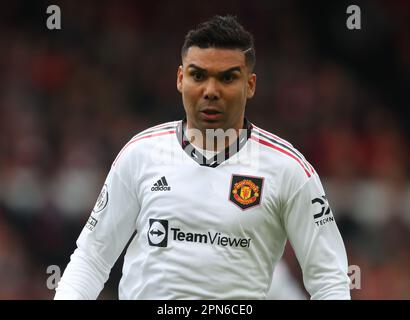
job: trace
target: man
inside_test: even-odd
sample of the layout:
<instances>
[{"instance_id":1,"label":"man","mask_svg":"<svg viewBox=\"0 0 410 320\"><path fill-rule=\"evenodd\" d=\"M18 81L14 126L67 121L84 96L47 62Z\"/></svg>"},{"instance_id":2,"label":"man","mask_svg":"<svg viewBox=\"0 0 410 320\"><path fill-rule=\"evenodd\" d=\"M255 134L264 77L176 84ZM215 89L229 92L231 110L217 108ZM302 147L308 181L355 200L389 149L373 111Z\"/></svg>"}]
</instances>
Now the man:
<instances>
[{"instance_id":1,"label":"man","mask_svg":"<svg viewBox=\"0 0 410 320\"><path fill-rule=\"evenodd\" d=\"M163 124L143 131L126 144L114 161L100 195L88 221L77 241L77 248L73 254L56 291L55 299L96 299L108 277L111 268L126 245L130 241L124 260L123 273L119 288L119 299L262 299L266 298L275 265L282 255L286 241L290 240L302 268L305 287L313 299L350 299L345 249L317 173L301 154L287 142L253 125L244 117L246 101L254 96L257 76L253 73L255 54L252 36L231 16L223 17L217 16L188 33L182 49L182 64L177 71L177 88L181 94L187 119Z\"/></svg>"}]
</instances>

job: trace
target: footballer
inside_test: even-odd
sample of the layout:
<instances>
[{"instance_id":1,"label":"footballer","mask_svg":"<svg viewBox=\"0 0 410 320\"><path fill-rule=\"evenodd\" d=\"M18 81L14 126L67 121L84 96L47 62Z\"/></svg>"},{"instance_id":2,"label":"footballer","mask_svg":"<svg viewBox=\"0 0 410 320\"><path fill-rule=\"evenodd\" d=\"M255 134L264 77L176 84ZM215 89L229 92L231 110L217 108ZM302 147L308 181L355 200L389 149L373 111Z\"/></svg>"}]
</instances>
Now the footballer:
<instances>
[{"instance_id":1,"label":"footballer","mask_svg":"<svg viewBox=\"0 0 410 320\"><path fill-rule=\"evenodd\" d=\"M347 256L344 244L317 172L307 160L287 141L255 125L245 115L247 100L254 96L256 85L254 44L252 35L232 16L216 16L187 33L182 49L182 62L177 71L177 88L181 95L186 115L184 119L154 126L134 136L121 150L114 161L92 212L77 241L77 246L57 287L55 299L97 299L109 276L112 267L128 243L119 288L119 299L266 299L276 265L282 256L287 240L291 242L302 271L304 285L311 299L350 299Z\"/></svg>"}]
</instances>

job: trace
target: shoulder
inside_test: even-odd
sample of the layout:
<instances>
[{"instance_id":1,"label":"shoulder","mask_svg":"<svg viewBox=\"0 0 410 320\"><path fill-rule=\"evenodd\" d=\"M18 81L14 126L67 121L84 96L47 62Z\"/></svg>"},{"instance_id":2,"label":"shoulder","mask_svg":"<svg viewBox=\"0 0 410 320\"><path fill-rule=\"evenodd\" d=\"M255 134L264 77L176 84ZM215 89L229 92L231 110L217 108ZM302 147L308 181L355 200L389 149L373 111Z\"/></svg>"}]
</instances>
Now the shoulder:
<instances>
[{"instance_id":1,"label":"shoulder","mask_svg":"<svg viewBox=\"0 0 410 320\"><path fill-rule=\"evenodd\" d=\"M128 143L146 139L153 138L166 135L169 134L175 133L176 128L180 121L173 121L169 122L163 123L146 129L135 135Z\"/></svg>"},{"instance_id":2,"label":"shoulder","mask_svg":"<svg viewBox=\"0 0 410 320\"><path fill-rule=\"evenodd\" d=\"M263 155L263 159L267 162L265 165L270 172L273 172L276 178L273 180L278 181L279 196L285 203L290 199L305 185L310 181L315 185L320 185L319 176L313 167L306 159L303 154L296 149L292 144L276 135L253 125L252 128L251 139L256 143L261 146L259 152Z\"/></svg>"},{"instance_id":3,"label":"shoulder","mask_svg":"<svg viewBox=\"0 0 410 320\"><path fill-rule=\"evenodd\" d=\"M270 159L274 160L279 163L283 170L288 171L294 174L299 173L307 178L309 178L316 173L313 167L306 159L303 154L296 149L290 142L270 132L260 128L252 124L252 130L250 139L259 144L263 153Z\"/></svg>"},{"instance_id":4,"label":"shoulder","mask_svg":"<svg viewBox=\"0 0 410 320\"><path fill-rule=\"evenodd\" d=\"M114 167L119 160L120 159L129 156L135 153L139 150L148 150L145 148L149 148L151 144L155 143L156 144L168 139L173 136L171 135L176 133L177 126L181 121L173 121L164 123L148 128L133 136L124 146L118 154L116 158L113 163Z\"/></svg>"}]
</instances>

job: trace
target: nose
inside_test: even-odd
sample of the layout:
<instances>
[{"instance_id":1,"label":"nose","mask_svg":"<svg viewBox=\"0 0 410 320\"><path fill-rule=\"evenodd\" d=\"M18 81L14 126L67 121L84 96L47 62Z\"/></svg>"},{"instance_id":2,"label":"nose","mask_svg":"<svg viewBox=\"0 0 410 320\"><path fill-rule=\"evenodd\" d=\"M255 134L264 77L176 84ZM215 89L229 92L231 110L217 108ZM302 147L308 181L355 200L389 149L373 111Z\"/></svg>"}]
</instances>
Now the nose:
<instances>
[{"instance_id":1,"label":"nose","mask_svg":"<svg viewBox=\"0 0 410 320\"><path fill-rule=\"evenodd\" d=\"M205 100L212 100L210 101L218 100L220 96L220 91L219 93L218 85L216 80L212 78L210 78L205 84L205 86L203 96Z\"/></svg>"}]
</instances>

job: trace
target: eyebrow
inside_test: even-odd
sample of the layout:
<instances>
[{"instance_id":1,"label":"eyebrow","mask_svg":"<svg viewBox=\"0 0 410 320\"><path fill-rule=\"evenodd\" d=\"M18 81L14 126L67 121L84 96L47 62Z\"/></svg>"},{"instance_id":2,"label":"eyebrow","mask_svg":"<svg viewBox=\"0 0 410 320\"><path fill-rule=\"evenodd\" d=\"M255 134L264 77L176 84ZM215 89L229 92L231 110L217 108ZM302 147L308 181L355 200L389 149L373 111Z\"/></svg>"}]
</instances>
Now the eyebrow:
<instances>
[{"instance_id":1,"label":"eyebrow","mask_svg":"<svg viewBox=\"0 0 410 320\"><path fill-rule=\"evenodd\" d=\"M221 75L229 73L236 71L241 72L241 70L240 66L236 66L220 72L218 72L218 75ZM188 68L194 68L202 72L206 73L207 71L207 70L200 67L194 64L190 64L189 63Z\"/></svg>"}]
</instances>

